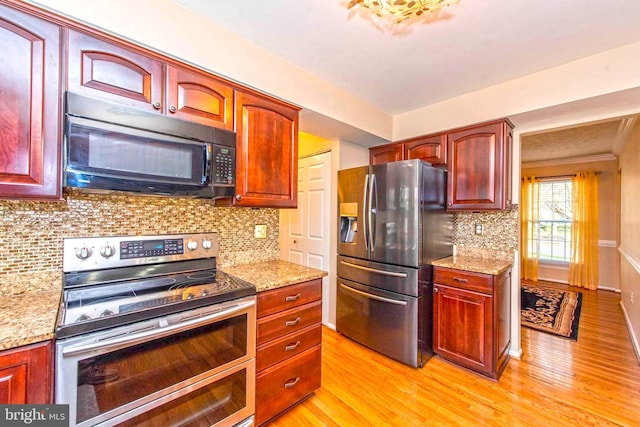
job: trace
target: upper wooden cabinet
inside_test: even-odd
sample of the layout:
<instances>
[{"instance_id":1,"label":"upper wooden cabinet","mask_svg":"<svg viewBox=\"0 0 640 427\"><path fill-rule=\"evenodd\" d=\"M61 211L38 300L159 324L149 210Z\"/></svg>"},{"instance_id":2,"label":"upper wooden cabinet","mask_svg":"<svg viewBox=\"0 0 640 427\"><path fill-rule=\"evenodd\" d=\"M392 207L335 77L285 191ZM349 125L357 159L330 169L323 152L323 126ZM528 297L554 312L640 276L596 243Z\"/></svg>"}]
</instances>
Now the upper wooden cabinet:
<instances>
[{"instance_id":1,"label":"upper wooden cabinet","mask_svg":"<svg viewBox=\"0 0 640 427\"><path fill-rule=\"evenodd\" d=\"M168 66L167 92L167 111L178 118L211 126L233 130L233 88L225 83L209 75L175 66Z\"/></svg>"},{"instance_id":2,"label":"upper wooden cabinet","mask_svg":"<svg viewBox=\"0 0 640 427\"><path fill-rule=\"evenodd\" d=\"M511 168L512 125L509 121L502 120L463 129L447 134L448 152L448 195L447 210L471 210L475 211L492 210L503 210L511 206Z\"/></svg>"},{"instance_id":3,"label":"upper wooden cabinet","mask_svg":"<svg viewBox=\"0 0 640 427\"><path fill-rule=\"evenodd\" d=\"M164 74L164 66L163 62L134 51L74 30L69 30L68 39L68 90L76 93L103 99L135 107L149 111L163 112L164 102L163 94Z\"/></svg>"},{"instance_id":4,"label":"upper wooden cabinet","mask_svg":"<svg viewBox=\"0 0 640 427\"><path fill-rule=\"evenodd\" d=\"M370 164L373 165L380 164L402 160L404 160L404 149L403 144L399 143L389 144L370 148Z\"/></svg>"},{"instance_id":5,"label":"upper wooden cabinet","mask_svg":"<svg viewBox=\"0 0 640 427\"><path fill-rule=\"evenodd\" d=\"M43 343L0 352L0 404L47 404L52 402L52 367L51 342Z\"/></svg>"},{"instance_id":6,"label":"upper wooden cabinet","mask_svg":"<svg viewBox=\"0 0 640 427\"><path fill-rule=\"evenodd\" d=\"M235 91L235 117L238 142L236 154L237 172L235 206L296 208L297 204L297 157L298 135L298 109L288 105L251 93Z\"/></svg>"},{"instance_id":7,"label":"upper wooden cabinet","mask_svg":"<svg viewBox=\"0 0 640 427\"><path fill-rule=\"evenodd\" d=\"M446 134L441 134L437 135L433 135L415 138L403 141L404 149L404 160L419 159L429 162L434 166L445 165L447 164L447 138Z\"/></svg>"},{"instance_id":8,"label":"upper wooden cabinet","mask_svg":"<svg viewBox=\"0 0 640 427\"><path fill-rule=\"evenodd\" d=\"M60 172L60 100L60 27L56 25L0 4L0 42L5 60L0 68L0 150L0 198L61 199Z\"/></svg>"},{"instance_id":9,"label":"upper wooden cabinet","mask_svg":"<svg viewBox=\"0 0 640 427\"><path fill-rule=\"evenodd\" d=\"M167 63L130 49L91 36L74 30L69 30L69 56L68 87L70 91L150 111L171 115L181 119L230 130L233 130L233 87L212 75Z\"/></svg>"}]
</instances>

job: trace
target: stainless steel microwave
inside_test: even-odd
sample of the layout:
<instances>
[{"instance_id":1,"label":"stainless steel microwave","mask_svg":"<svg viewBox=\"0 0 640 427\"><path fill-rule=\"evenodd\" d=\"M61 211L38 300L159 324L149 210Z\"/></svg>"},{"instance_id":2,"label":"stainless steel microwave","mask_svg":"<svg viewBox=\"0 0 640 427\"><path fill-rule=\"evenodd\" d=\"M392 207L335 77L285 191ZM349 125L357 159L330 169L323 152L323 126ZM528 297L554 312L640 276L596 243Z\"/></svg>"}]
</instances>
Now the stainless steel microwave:
<instances>
[{"instance_id":1,"label":"stainless steel microwave","mask_svg":"<svg viewBox=\"0 0 640 427\"><path fill-rule=\"evenodd\" d=\"M113 190L158 195L215 198L233 197L235 192L236 133L182 120L67 92L65 97L64 172L64 186L95 190Z\"/></svg>"}]
</instances>

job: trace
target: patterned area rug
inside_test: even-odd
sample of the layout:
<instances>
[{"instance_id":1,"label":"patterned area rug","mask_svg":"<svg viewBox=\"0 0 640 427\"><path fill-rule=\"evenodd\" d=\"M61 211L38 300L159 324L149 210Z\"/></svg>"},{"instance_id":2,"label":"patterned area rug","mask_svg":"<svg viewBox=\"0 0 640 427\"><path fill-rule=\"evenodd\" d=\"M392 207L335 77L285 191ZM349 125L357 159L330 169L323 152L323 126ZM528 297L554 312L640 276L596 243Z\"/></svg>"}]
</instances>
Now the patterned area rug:
<instances>
[{"instance_id":1,"label":"patterned area rug","mask_svg":"<svg viewBox=\"0 0 640 427\"><path fill-rule=\"evenodd\" d=\"M538 285L521 283L521 325L527 327L571 339L577 341L578 327L582 302L582 292L562 290Z\"/></svg>"}]
</instances>

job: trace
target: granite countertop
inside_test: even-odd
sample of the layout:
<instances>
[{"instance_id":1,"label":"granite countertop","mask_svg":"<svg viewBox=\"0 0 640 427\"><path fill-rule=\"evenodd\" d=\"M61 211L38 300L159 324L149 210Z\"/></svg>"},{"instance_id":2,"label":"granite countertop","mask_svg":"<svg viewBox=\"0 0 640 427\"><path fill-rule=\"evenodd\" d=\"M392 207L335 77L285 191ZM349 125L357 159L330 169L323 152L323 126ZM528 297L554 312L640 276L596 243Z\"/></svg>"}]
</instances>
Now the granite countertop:
<instances>
[{"instance_id":1,"label":"granite countertop","mask_svg":"<svg viewBox=\"0 0 640 427\"><path fill-rule=\"evenodd\" d=\"M437 266L473 272L497 275L501 274L512 266L512 261L494 258L486 258L466 256L461 256L457 255L437 260L431 262L432 266Z\"/></svg>"},{"instance_id":2,"label":"granite countertop","mask_svg":"<svg viewBox=\"0 0 640 427\"><path fill-rule=\"evenodd\" d=\"M293 284L321 278L329 274L324 271L280 260L271 261L248 264L226 267L220 267L220 270L247 282L254 284L258 292L274 289Z\"/></svg>"},{"instance_id":3,"label":"granite countertop","mask_svg":"<svg viewBox=\"0 0 640 427\"><path fill-rule=\"evenodd\" d=\"M8 349L48 340L53 338L61 298L62 282L60 271L46 271L42 272L0 275L0 350Z\"/></svg>"}]
</instances>

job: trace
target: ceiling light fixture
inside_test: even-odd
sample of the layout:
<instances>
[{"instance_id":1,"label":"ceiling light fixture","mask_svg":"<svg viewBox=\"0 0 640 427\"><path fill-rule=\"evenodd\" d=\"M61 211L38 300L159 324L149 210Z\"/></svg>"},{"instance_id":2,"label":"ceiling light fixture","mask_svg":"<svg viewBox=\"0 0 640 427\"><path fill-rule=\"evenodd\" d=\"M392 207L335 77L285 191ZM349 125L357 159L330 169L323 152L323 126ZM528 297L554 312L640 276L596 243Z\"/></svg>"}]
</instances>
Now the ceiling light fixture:
<instances>
[{"instance_id":1,"label":"ceiling light fixture","mask_svg":"<svg viewBox=\"0 0 640 427\"><path fill-rule=\"evenodd\" d=\"M350 0L347 7L350 9L356 6L369 9L378 17L390 19L398 23L405 21L411 18L417 17L426 12L428 13L435 12L441 8L458 2L458 0Z\"/></svg>"}]
</instances>

